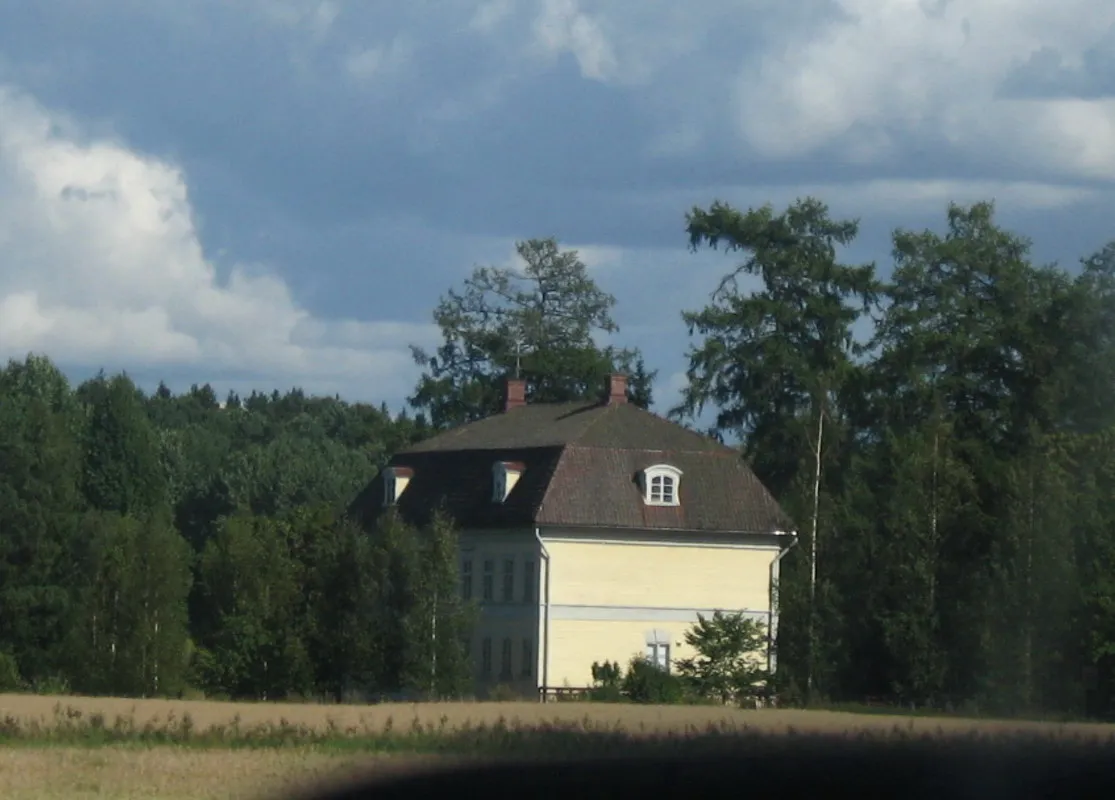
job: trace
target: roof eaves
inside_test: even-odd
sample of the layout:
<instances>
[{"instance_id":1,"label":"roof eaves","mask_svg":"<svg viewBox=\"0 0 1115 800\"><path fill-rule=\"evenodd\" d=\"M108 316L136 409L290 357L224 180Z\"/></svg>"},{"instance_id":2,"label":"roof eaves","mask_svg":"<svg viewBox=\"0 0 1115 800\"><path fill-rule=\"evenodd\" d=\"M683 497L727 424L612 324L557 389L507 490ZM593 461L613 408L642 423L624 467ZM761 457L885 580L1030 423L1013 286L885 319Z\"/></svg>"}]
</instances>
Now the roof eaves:
<instances>
[{"instance_id":1,"label":"roof eaves","mask_svg":"<svg viewBox=\"0 0 1115 800\"><path fill-rule=\"evenodd\" d=\"M580 523L570 528L589 530L647 531L656 534L686 534L696 536L714 535L719 536L735 536L740 535L753 536L757 535L787 537L796 537L800 534L796 530L770 529L703 529L664 527L647 528L640 526L610 525L600 525L585 523ZM543 527L559 529L566 527L561 525L547 525Z\"/></svg>"}]
</instances>

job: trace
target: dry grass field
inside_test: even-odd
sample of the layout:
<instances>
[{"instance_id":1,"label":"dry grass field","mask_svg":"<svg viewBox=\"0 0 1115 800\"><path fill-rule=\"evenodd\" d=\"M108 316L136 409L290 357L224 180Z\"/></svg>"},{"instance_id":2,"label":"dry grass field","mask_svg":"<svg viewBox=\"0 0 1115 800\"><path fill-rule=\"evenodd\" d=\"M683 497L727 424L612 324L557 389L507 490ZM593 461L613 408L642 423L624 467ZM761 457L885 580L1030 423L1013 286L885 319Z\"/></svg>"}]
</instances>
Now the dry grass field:
<instances>
[{"instance_id":1,"label":"dry grass field","mask_svg":"<svg viewBox=\"0 0 1115 800\"><path fill-rule=\"evenodd\" d=\"M351 732L406 732L416 724L446 732L502 722L527 729L546 724L589 726L640 735L698 733L713 727L723 732L802 733L843 733L861 731L890 731L897 727L915 733L1000 733L1023 732L1105 738L1115 736L1115 726L1097 723L1062 723L854 713L807 710L747 710L702 706L654 706L578 703L472 703L384 704L367 706L288 703L248 703L0 694L0 720L18 720L21 724L49 726L59 713L88 717L99 713L109 725L117 718L128 718L139 728L149 724L156 727L189 717L196 732L237 722L241 729L283 723L323 733L330 729Z\"/></svg>"},{"instance_id":2,"label":"dry grass field","mask_svg":"<svg viewBox=\"0 0 1115 800\"><path fill-rule=\"evenodd\" d=\"M214 800L218 798L286 798L308 788L354 775L414 768L435 756L412 756L336 755L310 749L270 749L204 750L174 747L142 748L113 746L102 748L12 748L0 750L0 796L9 800L126 800Z\"/></svg>"},{"instance_id":3,"label":"dry grass field","mask_svg":"<svg viewBox=\"0 0 1115 800\"><path fill-rule=\"evenodd\" d=\"M338 706L0 695L0 720L6 745L0 752L0 797L17 799L80 798L230 798L281 797L310 783L358 772L394 770L444 763L449 756L433 752L432 742L461 738L499 748L530 740L533 732L560 731L561 740L547 740L545 747L600 735L653 739L663 736L684 739L704 735L782 735L793 734L947 736L1034 734L1081 740L1115 741L1115 727L1097 724L1019 722L789 710L746 711L704 707L665 707L567 703L469 703ZM185 719L190 732L164 743L149 734L165 729L182 730ZM251 740L251 729L285 730L281 738ZM89 729L126 731L114 739L82 734ZM467 748L450 751L467 758ZM219 732L206 740L206 731Z\"/></svg>"}]
</instances>

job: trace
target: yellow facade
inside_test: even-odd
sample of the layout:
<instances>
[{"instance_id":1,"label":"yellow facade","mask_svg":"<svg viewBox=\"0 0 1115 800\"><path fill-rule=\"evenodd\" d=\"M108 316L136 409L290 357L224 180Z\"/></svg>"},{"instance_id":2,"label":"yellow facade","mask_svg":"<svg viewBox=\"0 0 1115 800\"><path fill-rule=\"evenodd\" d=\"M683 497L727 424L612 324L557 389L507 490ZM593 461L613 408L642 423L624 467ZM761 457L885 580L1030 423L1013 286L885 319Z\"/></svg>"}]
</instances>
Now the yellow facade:
<instances>
[{"instance_id":1,"label":"yellow facade","mask_svg":"<svg viewBox=\"0 0 1115 800\"><path fill-rule=\"evenodd\" d=\"M547 542L551 565L548 685L582 687L591 685L591 665L595 662L614 661L625 667L634 655L654 658L656 653L670 663L694 655L683 639L686 631L697 621L698 613L709 617L715 611L742 612L769 624L771 567L779 548L741 545L683 544L684 536L679 534L677 543L641 541L635 537L588 540L555 539Z\"/></svg>"},{"instance_id":2,"label":"yellow facade","mask_svg":"<svg viewBox=\"0 0 1115 800\"><path fill-rule=\"evenodd\" d=\"M778 552L777 548L743 549L741 545L731 546L665 544L617 538L577 541L565 539L547 542L551 559L551 604L698 609L743 609L766 610L769 604L769 578L771 562Z\"/></svg>"},{"instance_id":3,"label":"yellow facade","mask_svg":"<svg viewBox=\"0 0 1115 800\"><path fill-rule=\"evenodd\" d=\"M558 688L565 687L582 688L592 686L591 664L608 661L618 663L625 671L634 656L646 656L646 636L652 631L664 637L670 646L670 663L693 655L692 649L685 645L683 635L690 623L649 620L552 620L550 628L551 651L549 685Z\"/></svg>"},{"instance_id":4,"label":"yellow facade","mask_svg":"<svg viewBox=\"0 0 1115 800\"><path fill-rule=\"evenodd\" d=\"M692 655L683 638L699 613L710 616L714 611L743 612L770 625L772 567L781 549L775 544L743 536L715 544L681 533L670 539L634 532L611 532L578 535L566 531L471 532L461 535L462 567L470 576L467 592L482 610L470 647L475 666L478 690L482 694L501 684L525 694L542 687L589 687L593 662L616 661L625 667L636 654L671 662Z\"/></svg>"}]
</instances>

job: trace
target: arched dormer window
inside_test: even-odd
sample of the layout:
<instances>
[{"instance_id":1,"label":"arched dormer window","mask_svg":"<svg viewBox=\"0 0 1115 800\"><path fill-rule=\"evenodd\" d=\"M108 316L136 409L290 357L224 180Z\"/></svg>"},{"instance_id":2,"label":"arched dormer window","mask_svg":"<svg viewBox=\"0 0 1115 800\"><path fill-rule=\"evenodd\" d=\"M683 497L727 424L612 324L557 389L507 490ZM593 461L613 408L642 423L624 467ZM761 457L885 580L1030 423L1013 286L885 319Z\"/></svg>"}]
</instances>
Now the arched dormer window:
<instances>
[{"instance_id":1,"label":"arched dormer window","mask_svg":"<svg viewBox=\"0 0 1115 800\"><path fill-rule=\"evenodd\" d=\"M644 495L644 501L647 505L662 506L675 506L680 504L679 493L682 470L667 464L658 464L643 469L641 482Z\"/></svg>"},{"instance_id":2,"label":"arched dormer window","mask_svg":"<svg viewBox=\"0 0 1115 800\"><path fill-rule=\"evenodd\" d=\"M384 488L384 506L391 506L396 504L398 499L406 488L414 474L412 468L400 466L390 466L385 468L383 472Z\"/></svg>"},{"instance_id":3,"label":"arched dormer window","mask_svg":"<svg viewBox=\"0 0 1115 800\"><path fill-rule=\"evenodd\" d=\"M510 462L498 461L493 464L493 484L492 501L496 503L503 503L507 498L526 468L521 462Z\"/></svg>"}]
</instances>

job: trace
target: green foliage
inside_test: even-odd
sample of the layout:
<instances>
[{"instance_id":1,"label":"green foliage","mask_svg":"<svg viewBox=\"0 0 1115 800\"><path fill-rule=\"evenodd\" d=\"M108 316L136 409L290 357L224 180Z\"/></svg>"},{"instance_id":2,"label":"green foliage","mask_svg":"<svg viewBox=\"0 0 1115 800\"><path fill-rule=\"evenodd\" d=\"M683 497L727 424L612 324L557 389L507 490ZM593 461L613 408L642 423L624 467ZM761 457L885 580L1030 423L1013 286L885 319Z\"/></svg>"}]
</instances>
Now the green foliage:
<instances>
[{"instance_id":1,"label":"green foliage","mask_svg":"<svg viewBox=\"0 0 1115 800\"><path fill-rule=\"evenodd\" d=\"M1084 260L1080 272L1031 263L1028 240L997 225L992 203L948 207L944 232L895 230L891 278L879 283L870 268L843 265L837 255L854 239L856 224L830 220L822 203L804 199L778 215L768 207L741 213L722 203L689 214L690 245L726 246L747 255L702 310L684 314L691 331L702 338L690 351L690 386L677 413L693 414L709 403L717 408L716 432L739 435L745 455L802 527L803 544L783 560L779 585L778 689L842 701L877 700L931 707L972 707L1014 714L1039 710L1106 715L1115 713L1112 558L1115 531L1106 441L1115 422L1110 399L1115 388L1115 244Z\"/></svg>"},{"instance_id":2,"label":"green foliage","mask_svg":"<svg viewBox=\"0 0 1115 800\"><path fill-rule=\"evenodd\" d=\"M310 624L307 634L308 647L314 664L315 682L320 691L339 702L356 691L366 695L374 692L379 677L376 665L380 662L383 648L376 631L376 605L378 601L378 585L376 581L375 547L371 538L357 526L341 518L335 522L314 526L309 545L306 598L310 612Z\"/></svg>"},{"instance_id":3,"label":"green foliage","mask_svg":"<svg viewBox=\"0 0 1115 800\"><path fill-rule=\"evenodd\" d=\"M126 375L106 378L103 374L79 388L78 396L86 406L86 427L84 435L84 451L83 488L89 506L99 510L130 514L149 513L165 505L167 486L159 454L158 437L147 416L142 394Z\"/></svg>"},{"instance_id":4,"label":"green foliage","mask_svg":"<svg viewBox=\"0 0 1115 800\"><path fill-rule=\"evenodd\" d=\"M14 657L5 652L0 651L0 692L13 692L21 690L24 686L22 678L20 675L18 665Z\"/></svg>"},{"instance_id":5,"label":"green foliage","mask_svg":"<svg viewBox=\"0 0 1115 800\"><path fill-rule=\"evenodd\" d=\"M1033 263L1027 238L998 225L992 204L950 205L938 230L894 230L889 269L846 263L858 222L833 219L824 203L804 198L777 212L768 206L742 212L720 202L687 215L690 246L724 248L741 258L702 309L684 312L694 343L678 417L715 409L714 435L740 439L742 453L800 527L801 544L779 564L776 688L781 702L885 703L983 712L1115 716L1115 403L1115 243L1068 269ZM475 611L458 601L453 529L441 519L418 531L387 514L377 531L363 531L343 516L356 493L393 452L437 429L491 413L500 407L502 380L519 366L532 401L596 398L608 371L629 371L633 401L649 405L651 379L636 352L596 344L614 331L614 299L597 286L577 256L550 239L521 242L522 270L482 268L442 299L434 315L443 335L436 353L414 352L425 371L412 399L418 418L294 390L219 398L205 384L176 395L163 385L148 398L125 376L98 376L74 389L47 357L31 356L0 369L0 687L175 696L203 688L215 697L450 697L462 694L469 672L461 642ZM679 698L738 701L761 676L737 656L760 634L714 616L690 632L699 656L680 665L685 680L639 660L628 666L596 665L595 697L663 703Z\"/></svg>"},{"instance_id":6,"label":"green foliage","mask_svg":"<svg viewBox=\"0 0 1115 800\"><path fill-rule=\"evenodd\" d=\"M459 599L456 548L453 532L446 520L437 515L427 530L417 530L403 522L395 512L382 515L373 536L373 573L377 591L374 627L381 656L375 684L380 691L436 698L460 696L468 687L470 672L463 646L473 620L472 610Z\"/></svg>"},{"instance_id":7,"label":"green foliage","mask_svg":"<svg viewBox=\"0 0 1115 800\"><path fill-rule=\"evenodd\" d=\"M593 687L589 693L589 699L598 702L619 702L623 700L622 684L623 670L618 663L606 661L602 663L594 662L591 668L591 672L593 680Z\"/></svg>"},{"instance_id":8,"label":"green foliage","mask_svg":"<svg viewBox=\"0 0 1115 800\"><path fill-rule=\"evenodd\" d=\"M874 303L878 288L873 265L847 265L840 262L838 248L849 245L857 235L858 222L831 220L826 205L812 198L796 202L778 216L769 206L742 213L718 201L705 210L694 208L687 217L690 246L695 250L702 246L743 253L747 259L722 280L706 309L682 313L691 334L703 339L689 350L688 384L674 415L694 414L712 403L717 409L715 432L745 435L745 451L761 479L779 496L791 487L799 473L810 468L812 448L810 437L819 413L838 420L842 401L856 375L851 328Z\"/></svg>"},{"instance_id":9,"label":"green foliage","mask_svg":"<svg viewBox=\"0 0 1115 800\"><path fill-rule=\"evenodd\" d=\"M679 677L666 671L643 656L639 655L632 658L627 669L620 682L621 694L630 702L644 704L674 704L682 702L685 697L685 687Z\"/></svg>"},{"instance_id":10,"label":"green foliage","mask_svg":"<svg viewBox=\"0 0 1115 800\"><path fill-rule=\"evenodd\" d=\"M214 695L261 698L324 693L340 698L353 680L365 684L378 672L374 622L382 617L374 584L375 560L371 539L338 515L393 450L423 435L423 425L380 408L291 393L235 397L223 409L210 386L194 387L177 397L164 386L146 398L126 376L98 376L75 390L47 358L31 355L0 370L0 654L0 687L133 695L182 695L198 684ZM460 686L447 678L457 670L451 650L439 655L449 667L437 690L450 695Z\"/></svg>"},{"instance_id":11,"label":"green foliage","mask_svg":"<svg viewBox=\"0 0 1115 800\"><path fill-rule=\"evenodd\" d=\"M210 541L201 555L198 568L200 611L196 632L199 646L209 654L201 675L204 689L223 692L234 698L281 698L309 690L311 669L302 633L306 622L303 606L302 566L294 555L294 532L280 520L239 514L227 518L216 538Z\"/></svg>"},{"instance_id":12,"label":"green foliage","mask_svg":"<svg viewBox=\"0 0 1115 800\"><path fill-rule=\"evenodd\" d=\"M711 619L699 614L697 623L685 633L685 642L697 652L696 657L679 660L676 665L678 675L698 697L739 705L766 694L769 675L765 665L767 640L765 625L739 613L731 614L715 611Z\"/></svg>"},{"instance_id":13,"label":"green foliage","mask_svg":"<svg viewBox=\"0 0 1115 800\"><path fill-rule=\"evenodd\" d=\"M163 518L154 516L138 519L111 512L90 512L81 520L80 533L86 544L81 565L86 579L79 592L80 604L69 639L70 671L75 688L89 693L147 696L176 693L183 688L186 674L186 643L188 635L187 599L191 583L189 547Z\"/></svg>"},{"instance_id":14,"label":"green foliage","mask_svg":"<svg viewBox=\"0 0 1115 800\"><path fill-rule=\"evenodd\" d=\"M70 626L73 609L72 587L80 581L72 555L75 545L75 516L83 506L82 494L81 409L63 375L45 358L30 355L24 362L12 362L0 372L0 645L16 662L19 672L28 680L58 670L66 655L62 644Z\"/></svg>"},{"instance_id":15,"label":"green foliage","mask_svg":"<svg viewBox=\"0 0 1115 800\"><path fill-rule=\"evenodd\" d=\"M518 373L527 381L527 397L530 402L557 402L600 398L605 374L618 371L629 374L629 398L640 406L650 406L654 373L647 372L638 350L599 346L594 337L619 331L611 315L616 300L599 288L575 251L562 251L555 239L535 239L517 243L517 251L524 264L522 269L487 267L476 268L460 290L452 289L442 298L432 317L441 330L443 342L434 355L413 346L414 361L426 370L409 402L428 416L435 428L446 428L493 414L501 409L504 377Z\"/></svg>"}]
</instances>

